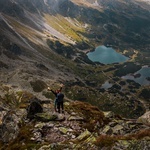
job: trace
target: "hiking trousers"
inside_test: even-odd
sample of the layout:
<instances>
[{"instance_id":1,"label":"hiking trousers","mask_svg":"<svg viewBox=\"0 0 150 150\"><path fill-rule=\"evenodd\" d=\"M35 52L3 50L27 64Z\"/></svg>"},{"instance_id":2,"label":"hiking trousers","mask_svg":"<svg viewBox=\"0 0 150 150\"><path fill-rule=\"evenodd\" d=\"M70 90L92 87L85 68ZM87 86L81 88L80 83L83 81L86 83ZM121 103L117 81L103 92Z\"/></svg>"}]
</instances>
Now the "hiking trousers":
<instances>
[{"instance_id":1,"label":"hiking trousers","mask_svg":"<svg viewBox=\"0 0 150 150\"><path fill-rule=\"evenodd\" d=\"M64 110L63 101L61 102L57 102L57 105L58 113L60 113L60 109L61 109L63 114Z\"/></svg>"}]
</instances>

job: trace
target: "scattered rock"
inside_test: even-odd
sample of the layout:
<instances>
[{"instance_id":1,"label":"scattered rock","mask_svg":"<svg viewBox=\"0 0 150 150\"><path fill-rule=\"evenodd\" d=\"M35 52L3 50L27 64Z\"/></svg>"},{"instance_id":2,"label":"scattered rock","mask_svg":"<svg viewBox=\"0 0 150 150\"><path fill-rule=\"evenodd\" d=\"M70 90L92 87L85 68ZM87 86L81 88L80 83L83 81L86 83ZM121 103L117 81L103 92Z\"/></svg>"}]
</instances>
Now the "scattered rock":
<instances>
[{"instance_id":1,"label":"scattered rock","mask_svg":"<svg viewBox=\"0 0 150 150\"><path fill-rule=\"evenodd\" d=\"M60 127L59 130L61 133L66 134L67 134L67 133L69 129L68 129L64 127Z\"/></svg>"},{"instance_id":2,"label":"scattered rock","mask_svg":"<svg viewBox=\"0 0 150 150\"><path fill-rule=\"evenodd\" d=\"M65 110L65 114L54 113L52 109L53 104L47 103L41 104L40 100L35 99L31 101L27 111L23 109L14 110L13 112L2 111L0 118L1 122L0 127L0 140L3 142L8 143L13 140L16 140L20 130L20 126L25 126L25 131L28 130L31 135L24 140L26 145L28 140L35 144L39 143L38 150L61 149L83 149L96 150L101 149L101 147L97 147L95 143L100 135L113 137L114 136L125 136L137 133L138 132L143 129L150 129L141 123L136 122L131 120L127 120L123 118L118 118L113 112L109 111L104 113L103 119L108 121L102 123L101 125L97 119L102 119L97 117L89 119L85 119L86 114L83 109L72 110L72 112ZM120 149L124 150L128 149L133 148L137 142L139 148L144 147L149 149L148 141L145 136L143 140L144 141L135 139L136 140L116 140L112 146L112 149ZM92 109L93 107L87 105L84 108L86 112ZM25 117L30 114L34 120L29 119ZM89 125L93 124L94 130L90 130ZM74 102L74 107L81 107L81 105L77 105L76 106ZM25 124L29 125L29 129L27 129ZM67 108L70 106L68 101ZM94 106L94 110L98 111ZM149 134L146 133L147 138ZM44 109L46 108L52 108L50 109ZM98 115L99 117L99 113L95 113ZM33 104L33 109L31 109ZM23 147L21 145L19 148ZM83 112L81 113L77 111ZM107 137L106 142L107 144Z\"/></svg>"},{"instance_id":3,"label":"scattered rock","mask_svg":"<svg viewBox=\"0 0 150 150\"><path fill-rule=\"evenodd\" d=\"M104 116L107 118L114 118L115 115L114 112L110 111L106 112L104 112Z\"/></svg>"}]
</instances>

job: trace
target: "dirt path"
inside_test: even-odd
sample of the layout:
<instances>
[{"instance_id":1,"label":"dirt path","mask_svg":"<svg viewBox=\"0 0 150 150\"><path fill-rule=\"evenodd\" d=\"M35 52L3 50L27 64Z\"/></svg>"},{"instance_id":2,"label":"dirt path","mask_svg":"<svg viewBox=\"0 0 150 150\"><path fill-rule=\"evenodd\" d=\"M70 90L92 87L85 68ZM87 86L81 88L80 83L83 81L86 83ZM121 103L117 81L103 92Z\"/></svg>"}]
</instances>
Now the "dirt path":
<instances>
[{"instance_id":1,"label":"dirt path","mask_svg":"<svg viewBox=\"0 0 150 150\"><path fill-rule=\"evenodd\" d=\"M131 58L130 61L135 61L136 56L137 58L138 52L137 50L134 50L134 53Z\"/></svg>"}]
</instances>

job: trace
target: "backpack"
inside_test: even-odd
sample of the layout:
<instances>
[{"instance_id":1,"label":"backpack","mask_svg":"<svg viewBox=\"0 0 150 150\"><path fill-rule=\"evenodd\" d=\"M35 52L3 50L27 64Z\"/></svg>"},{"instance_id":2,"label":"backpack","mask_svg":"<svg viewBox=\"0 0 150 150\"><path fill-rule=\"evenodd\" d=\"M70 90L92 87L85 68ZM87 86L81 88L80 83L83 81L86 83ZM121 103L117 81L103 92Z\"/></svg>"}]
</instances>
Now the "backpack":
<instances>
[{"instance_id":1,"label":"backpack","mask_svg":"<svg viewBox=\"0 0 150 150\"><path fill-rule=\"evenodd\" d=\"M35 114L38 113L42 113L43 111L42 105L41 105L39 100L35 98L35 99L32 100L30 104L27 108L27 118L33 119Z\"/></svg>"},{"instance_id":2,"label":"backpack","mask_svg":"<svg viewBox=\"0 0 150 150\"><path fill-rule=\"evenodd\" d=\"M63 102L64 94L62 93L58 93L57 96L57 102Z\"/></svg>"}]
</instances>

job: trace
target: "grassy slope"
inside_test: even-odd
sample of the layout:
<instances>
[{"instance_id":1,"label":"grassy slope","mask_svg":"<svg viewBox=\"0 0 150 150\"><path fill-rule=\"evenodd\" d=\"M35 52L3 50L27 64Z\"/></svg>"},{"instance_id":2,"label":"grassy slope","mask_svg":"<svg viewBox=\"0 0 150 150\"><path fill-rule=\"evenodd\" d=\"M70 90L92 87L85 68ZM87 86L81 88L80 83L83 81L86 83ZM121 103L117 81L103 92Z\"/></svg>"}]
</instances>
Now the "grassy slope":
<instances>
[{"instance_id":1,"label":"grassy slope","mask_svg":"<svg viewBox=\"0 0 150 150\"><path fill-rule=\"evenodd\" d=\"M44 16L47 22L50 26L54 28L61 33L71 38L75 41L79 42L83 40L83 37L85 41L86 40L88 39L86 39L80 34L79 35L79 31L80 33L84 33L85 31L83 24L74 19L70 18L66 18L60 15L52 16L54 15L45 14L45 16Z\"/></svg>"}]
</instances>

